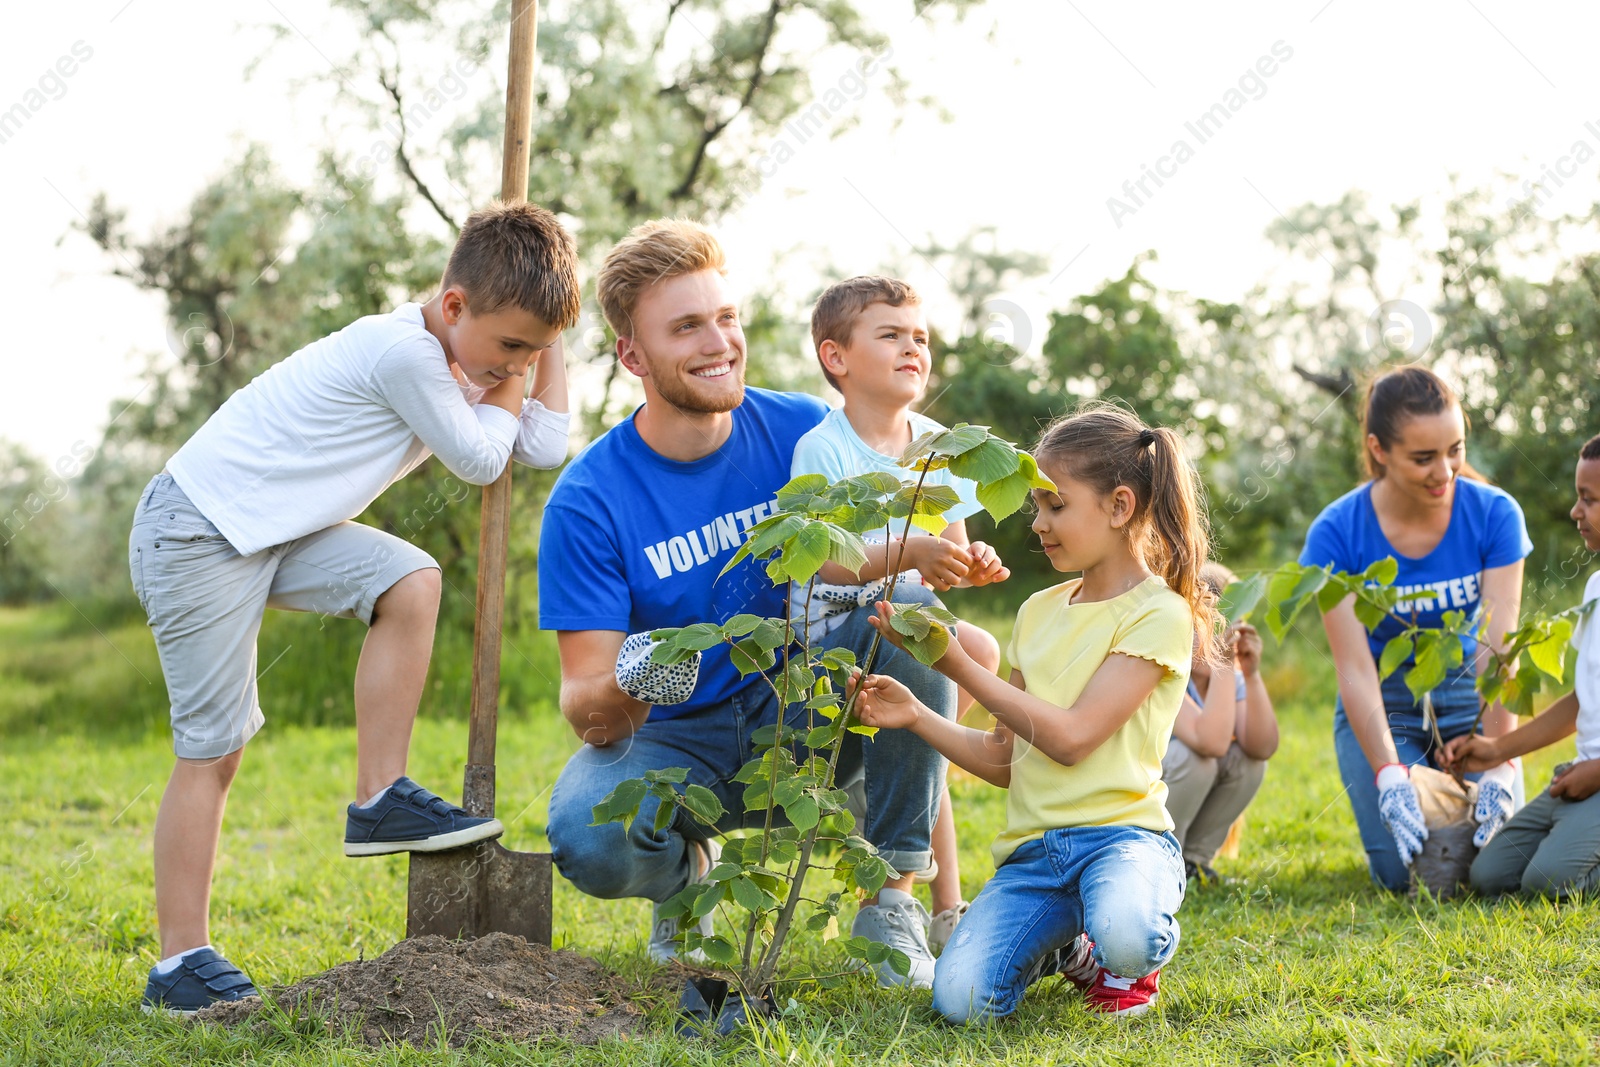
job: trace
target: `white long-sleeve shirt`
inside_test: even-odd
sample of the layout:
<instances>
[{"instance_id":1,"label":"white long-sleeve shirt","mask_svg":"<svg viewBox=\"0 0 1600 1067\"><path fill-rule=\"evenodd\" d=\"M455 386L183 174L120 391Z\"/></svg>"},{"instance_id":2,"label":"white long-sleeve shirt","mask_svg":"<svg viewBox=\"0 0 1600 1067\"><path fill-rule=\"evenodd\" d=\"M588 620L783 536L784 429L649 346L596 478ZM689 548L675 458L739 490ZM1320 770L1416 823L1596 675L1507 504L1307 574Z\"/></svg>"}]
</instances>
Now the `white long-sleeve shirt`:
<instances>
[{"instance_id":1,"label":"white long-sleeve shirt","mask_svg":"<svg viewBox=\"0 0 1600 1067\"><path fill-rule=\"evenodd\" d=\"M388 486L434 454L460 479L480 486L496 479L510 458L535 467L556 467L566 458L569 415L548 410L536 400L525 400L520 419L501 408L477 403L485 390L456 380L440 343L426 330L420 304L408 303L388 314L364 317L275 364L228 399L169 461L166 469L192 501L241 554L248 555L357 516Z\"/></svg>"}]
</instances>

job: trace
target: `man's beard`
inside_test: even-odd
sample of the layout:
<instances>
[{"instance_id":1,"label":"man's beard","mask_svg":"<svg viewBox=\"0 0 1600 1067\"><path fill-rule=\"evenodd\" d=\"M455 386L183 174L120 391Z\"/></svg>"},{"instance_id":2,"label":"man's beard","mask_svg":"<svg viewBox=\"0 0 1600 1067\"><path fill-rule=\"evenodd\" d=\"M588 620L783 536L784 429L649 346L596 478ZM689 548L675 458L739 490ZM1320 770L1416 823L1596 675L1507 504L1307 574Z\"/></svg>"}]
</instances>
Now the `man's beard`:
<instances>
[{"instance_id":1,"label":"man's beard","mask_svg":"<svg viewBox=\"0 0 1600 1067\"><path fill-rule=\"evenodd\" d=\"M650 380L662 401L678 410L693 414L714 414L728 412L739 406L744 398L744 357L732 361L727 375L707 382L724 383L729 378L735 379L737 390L713 387L702 391L675 374L656 374L654 364L648 352L640 348L641 359L652 371Z\"/></svg>"}]
</instances>

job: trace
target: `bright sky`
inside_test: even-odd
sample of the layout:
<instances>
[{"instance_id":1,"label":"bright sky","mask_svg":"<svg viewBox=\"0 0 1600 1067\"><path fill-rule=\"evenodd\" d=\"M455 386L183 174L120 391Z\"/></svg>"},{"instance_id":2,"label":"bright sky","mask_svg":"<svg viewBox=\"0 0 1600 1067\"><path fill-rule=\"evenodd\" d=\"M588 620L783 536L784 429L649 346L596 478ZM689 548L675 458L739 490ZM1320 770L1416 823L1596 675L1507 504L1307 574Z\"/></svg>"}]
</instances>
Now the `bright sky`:
<instances>
[{"instance_id":1,"label":"bright sky","mask_svg":"<svg viewBox=\"0 0 1600 1067\"><path fill-rule=\"evenodd\" d=\"M939 278L910 251L931 234L948 243L980 224L998 226L1000 246L1049 256L1046 277L1005 297L1025 312L1032 348L1043 338L1046 311L1122 272L1139 251L1157 249L1156 282L1213 298L1237 298L1279 259L1260 234L1279 212L1365 188L1376 205L1444 196L1451 173L1494 188L1502 202L1577 151L1600 152L1600 69L1588 53L1600 35L1600 10L1586 5L1514 5L1504 0L1405 4L1326 0L1221 5L991 0L959 27L912 21L907 0L870 0L893 35L893 60L911 77L913 95L933 94L951 121L915 109L896 127L891 107L871 92L854 101L841 57L812 73L828 131L770 146L772 175L755 201L721 232L736 265L753 277L782 260L854 273L896 267L931 293ZM6 207L0 289L11 296L11 368L0 396L0 433L52 461L98 435L148 355L167 351L162 302L109 275L110 262L70 227L99 190L129 209L136 233L177 220L192 194L231 163L247 140L265 142L290 175L304 174L321 139L323 98L295 89L342 53L321 0L241 0L228 4L150 0L87 0L13 10L0 43L0 187ZM1600 196L1593 159L1551 191L1542 213L1582 212ZM268 41L263 26L288 22L299 28L247 82L243 71ZM1113 218L1110 196L1131 209Z\"/></svg>"}]
</instances>

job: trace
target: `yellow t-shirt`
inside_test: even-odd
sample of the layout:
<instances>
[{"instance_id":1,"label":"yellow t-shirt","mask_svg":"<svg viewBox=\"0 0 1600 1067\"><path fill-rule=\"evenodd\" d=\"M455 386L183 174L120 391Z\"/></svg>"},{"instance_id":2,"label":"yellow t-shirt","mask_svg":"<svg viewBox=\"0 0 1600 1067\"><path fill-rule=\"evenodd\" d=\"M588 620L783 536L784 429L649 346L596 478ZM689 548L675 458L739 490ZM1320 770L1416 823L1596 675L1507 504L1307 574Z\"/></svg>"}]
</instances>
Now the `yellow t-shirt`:
<instances>
[{"instance_id":1,"label":"yellow t-shirt","mask_svg":"<svg viewBox=\"0 0 1600 1067\"><path fill-rule=\"evenodd\" d=\"M1186 688L1192 655L1193 617L1189 603L1153 576L1129 591L1106 601L1071 603L1082 579L1074 579L1032 595L1019 610L1006 660L1022 673L1028 692L1063 709L1070 708L1107 657L1116 653L1148 659L1165 668L1161 681L1128 721L1089 756L1073 767L1062 766L1017 737L1007 804L1007 825L991 846L997 867L1020 845L1061 827L1122 825L1142 827L1159 832L1171 829L1161 763Z\"/></svg>"}]
</instances>

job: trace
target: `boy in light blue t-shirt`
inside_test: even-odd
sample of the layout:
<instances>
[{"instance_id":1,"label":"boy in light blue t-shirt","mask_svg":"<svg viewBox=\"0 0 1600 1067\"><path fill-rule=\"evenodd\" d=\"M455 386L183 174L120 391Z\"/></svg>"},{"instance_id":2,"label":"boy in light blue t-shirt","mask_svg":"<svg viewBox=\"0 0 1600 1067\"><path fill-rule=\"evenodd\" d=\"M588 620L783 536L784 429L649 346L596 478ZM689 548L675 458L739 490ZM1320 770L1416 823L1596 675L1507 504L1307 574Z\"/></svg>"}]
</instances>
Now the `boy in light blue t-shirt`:
<instances>
[{"instance_id":1,"label":"boy in light blue t-shirt","mask_svg":"<svg viewBox=\"0 0 1600 1067\"><path fill-rule=\"evenodd\" d=\"M833 481L879 470L903 479L908 474L896 461L913 439L944 426L910 409L925 394L931 363L927 328L919 295L905 282L883 277L855 277L829 287L818 300L811 321L813 339L825 377L844 397L843 410L834 410L797 442L790 475L821 474ZM951 485L962 499L946 516L950 523L938 537L917 532L905 540L903 562L907 565L897 581L925 584L940 592L956 586L981 586L1004 580L1010 575L992 546L968 540L963 519L979 510L974 483L944 470L929 472L925 484ZM807 618L813 642L841 624L851 611L867 610L882 597L886 576L902 557L900 531L889 527L866 534L868 561L858 574L832 562L824 564L807 600L806 589L796 589L793 615ZM929 924L929 947L938 952L968 907L961 894L952 808L946 790L933 832L934 871L931 880L933 915ZM1001 650L992 634L965 621L956 627L956 639L972 658L992 671L998 668ZM974 700L963 691L958 695L957 715L964 713Z\"/></svg>"}]
</instances>

